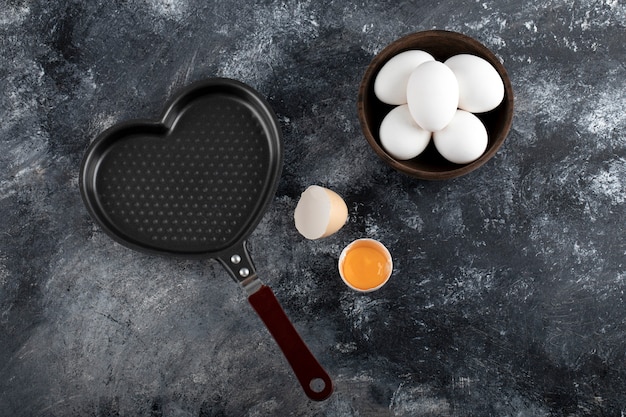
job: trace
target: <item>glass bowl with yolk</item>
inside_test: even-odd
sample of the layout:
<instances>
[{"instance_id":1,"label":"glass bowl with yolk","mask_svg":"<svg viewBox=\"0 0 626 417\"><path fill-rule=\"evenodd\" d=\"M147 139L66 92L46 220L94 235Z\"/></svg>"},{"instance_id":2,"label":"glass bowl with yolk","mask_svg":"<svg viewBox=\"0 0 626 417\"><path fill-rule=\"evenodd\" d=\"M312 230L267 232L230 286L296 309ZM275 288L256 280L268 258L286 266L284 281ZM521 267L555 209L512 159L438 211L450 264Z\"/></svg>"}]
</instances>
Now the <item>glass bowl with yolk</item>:
<instances>
[{"instance_id":1,"label":"glass bowl with yolk","mask_svg":"<svg viewBox=\"0 0 626 417\"><path fill-rule=\"evenodd\" d=\"M363 239L357 239L344 248L339 258L338 266L340 275L345 284L357 291L364 292L368 292L376 290L382 287L388 280L391 275L393 267L392 259L390 253L384 245L373 239L365 238Z\"/></svg>"}]
</instances>

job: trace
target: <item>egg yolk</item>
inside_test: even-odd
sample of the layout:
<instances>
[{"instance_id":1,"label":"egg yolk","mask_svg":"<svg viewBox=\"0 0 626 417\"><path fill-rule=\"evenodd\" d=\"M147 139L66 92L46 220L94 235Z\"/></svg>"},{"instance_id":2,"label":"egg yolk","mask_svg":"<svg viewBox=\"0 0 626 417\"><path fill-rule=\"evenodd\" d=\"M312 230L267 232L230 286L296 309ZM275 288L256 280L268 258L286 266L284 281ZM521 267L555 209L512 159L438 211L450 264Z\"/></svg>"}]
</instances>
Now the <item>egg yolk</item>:
<instances>
[{"instance_id":1,"label":"egg yolk","mask_svg":"<svg viewBox=\"0 0 626 417\"><path fill-rule=\"evenodd\" d=\"M344 278L351 285L356 288L363 290L367 290L375 288L385 282L390 275L390 263L386 255L376 248L369 246L358 246L351 249L346 253L342 268Z\"/></svg>"}]
</instances>

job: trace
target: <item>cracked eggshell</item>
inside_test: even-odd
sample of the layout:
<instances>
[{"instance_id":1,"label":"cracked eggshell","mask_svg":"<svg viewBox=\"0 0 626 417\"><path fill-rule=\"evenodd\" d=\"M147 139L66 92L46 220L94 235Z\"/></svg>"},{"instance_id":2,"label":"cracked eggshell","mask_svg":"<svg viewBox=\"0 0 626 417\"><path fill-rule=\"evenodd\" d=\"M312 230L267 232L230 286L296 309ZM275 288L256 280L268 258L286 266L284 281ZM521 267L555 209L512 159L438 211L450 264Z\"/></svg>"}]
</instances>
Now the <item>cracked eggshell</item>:
<instances>
[{"instance_id":1,"label":"cracked eggshell","mask_svg":"<svg viewBox=\"0 0 626 417\"><path fill-rule=\"evenodd\" d=\"M337 232L346 223L348 216L348 211L347 206L343 198L333 191L323 187L315 185L311 185L302 193L295 209L294 214L294 220L296 228L301 235L308 239L313 240L327 237Z\"/></svg>"}]
</instances>

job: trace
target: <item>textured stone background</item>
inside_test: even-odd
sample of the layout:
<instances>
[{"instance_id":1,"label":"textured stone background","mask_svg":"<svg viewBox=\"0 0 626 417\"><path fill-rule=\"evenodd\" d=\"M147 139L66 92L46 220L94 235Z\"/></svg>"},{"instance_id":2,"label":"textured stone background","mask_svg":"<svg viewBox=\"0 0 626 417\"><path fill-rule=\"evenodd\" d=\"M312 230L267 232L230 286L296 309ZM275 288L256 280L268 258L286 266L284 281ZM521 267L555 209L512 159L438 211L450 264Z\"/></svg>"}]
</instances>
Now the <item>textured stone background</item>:
<instances>
[{"instance_id":1,"label":"textured stone background","mask_svg":"<svg viewBox=\"0 0 626 417\"><path fill-rule=\"evenodd\" d=\"M104 2L0 0L0 416L572 416L623 415L626 410L626 246L624 236L626 189L626 6L619 0L463 1L253 2L182 0L120 0ZM78 166L88 144L101 130L129 118L154 118L178 88L211 75L230 77L248 83L269 99L282 125L286 150L284 170L275 199L248 243L260 275L274 290L294 324L336 382L336 392L327 402L313 403L304 396L285 360L239 289L217 262L172 260L135 253L113 242L89 219L78 192ZM494 159L470 175L445 182L426 182L408 178L386 167L366 145L356 117L357 88L368 61L389 42L408 33L432 28L454 30L474 37L492 49L508 69L515 92L516 108L511 134ZM378 238L390 248L397 268L384 289L364 296L344 287L335 269L341 247L358 237ZM351 220L339 233L322 241L305 241L294 228L291 216L300 193L310 184L326 185L346 198Z\"/></svg>"}]
</instances>

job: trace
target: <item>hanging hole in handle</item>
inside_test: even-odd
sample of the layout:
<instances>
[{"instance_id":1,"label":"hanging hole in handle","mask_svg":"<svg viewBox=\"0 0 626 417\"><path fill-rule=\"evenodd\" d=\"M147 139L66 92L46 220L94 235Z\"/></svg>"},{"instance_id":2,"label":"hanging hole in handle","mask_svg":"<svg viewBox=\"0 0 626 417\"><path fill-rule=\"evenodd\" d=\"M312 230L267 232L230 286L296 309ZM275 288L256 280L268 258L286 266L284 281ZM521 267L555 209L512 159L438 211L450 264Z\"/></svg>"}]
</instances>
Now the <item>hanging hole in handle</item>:
<instances>
[{"instance_id":1,"label":"hanging hole in handle","mask_svg":"<svg viewBox=\"0 0 626 417\"><path fill-rule=\"evenodd\" d=\"M316 393L321 393L326 387L326 382L321 378L315 378L310 381L309 385L310 389Z\"/></svg>"}]
</instances>

